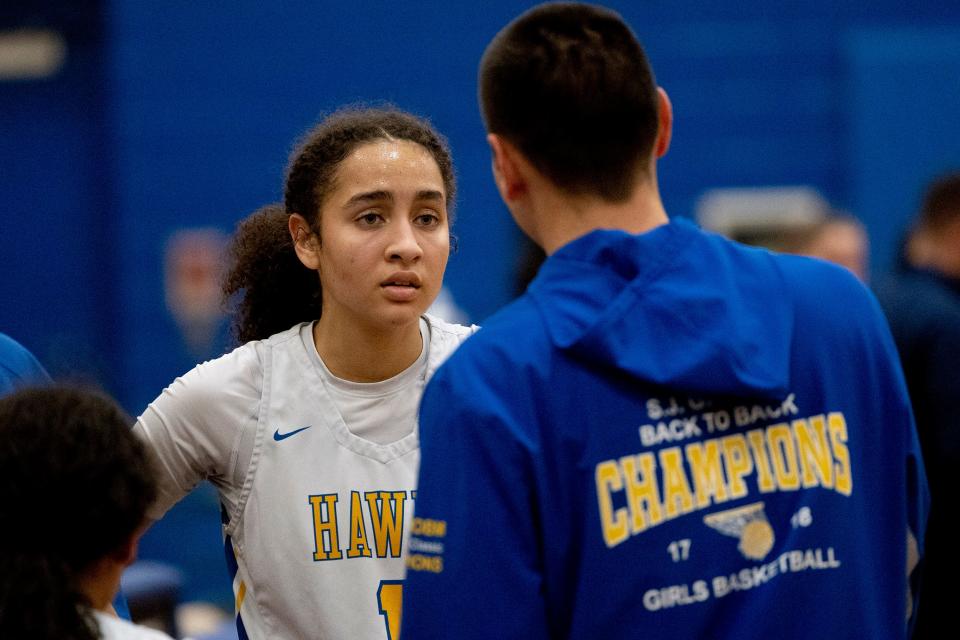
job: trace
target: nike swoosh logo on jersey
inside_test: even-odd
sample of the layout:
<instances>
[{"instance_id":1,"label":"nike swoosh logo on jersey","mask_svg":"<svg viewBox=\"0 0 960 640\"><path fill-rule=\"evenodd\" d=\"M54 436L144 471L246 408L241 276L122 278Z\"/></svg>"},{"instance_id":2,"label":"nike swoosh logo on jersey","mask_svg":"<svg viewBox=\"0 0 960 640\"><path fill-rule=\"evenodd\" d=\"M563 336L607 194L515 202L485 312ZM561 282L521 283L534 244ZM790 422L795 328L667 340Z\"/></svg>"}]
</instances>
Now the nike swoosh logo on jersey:
<instances>
[{"instance_id":1,"label":"nike swoosh logo on jersey","mask_svg":"<svg viewBox=\"0 0 960 640\"><path fill-rule=\"evenodd\" d=\"M273 435L274 440L278 442L305 430L311 428L312 424L304 427L290 431L286 433L281 434L278 428Z\"/></svg>"}]
</instances>

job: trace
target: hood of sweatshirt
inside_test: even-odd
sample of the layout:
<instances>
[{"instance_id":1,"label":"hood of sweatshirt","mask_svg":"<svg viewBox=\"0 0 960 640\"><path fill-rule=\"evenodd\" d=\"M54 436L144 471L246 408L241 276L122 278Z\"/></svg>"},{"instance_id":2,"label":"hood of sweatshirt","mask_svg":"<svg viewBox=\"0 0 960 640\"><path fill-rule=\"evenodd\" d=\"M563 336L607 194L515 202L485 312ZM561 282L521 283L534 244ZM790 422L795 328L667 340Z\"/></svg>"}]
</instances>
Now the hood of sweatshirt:
<instances>
[{"instance_id":1,"label":"hood of sweatshirt","mask_svg":"<svg viewBox=\"0 0 960 640\"><path fill-rule=\"evenodd\" d=\"M702 230L686 220L677 219L638 236L614 230L597 230L562 247L544 263L528 290L533 302L540 309L552 343L575 357L647 382L698 393L753 397L782 398L788 389L794 317L791 295L784 295L785 281L773 256L765 250L748 248Z\"/></svg>"}]
</instances>

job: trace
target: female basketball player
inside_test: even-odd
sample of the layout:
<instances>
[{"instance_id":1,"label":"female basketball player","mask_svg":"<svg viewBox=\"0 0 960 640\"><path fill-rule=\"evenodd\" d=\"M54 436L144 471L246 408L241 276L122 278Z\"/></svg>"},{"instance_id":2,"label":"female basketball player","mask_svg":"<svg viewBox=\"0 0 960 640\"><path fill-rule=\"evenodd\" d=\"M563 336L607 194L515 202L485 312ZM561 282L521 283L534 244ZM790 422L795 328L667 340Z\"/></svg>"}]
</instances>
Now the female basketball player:
<instances>
[{"instance_id":1,"label":"female basketball player","mask_svg":"<svg viewBox=\"0 0 960 640\"><path fill-rule=\"evenodd\" d=\"M329 117L310 133L288 166L284 206L267 206L240 224L232 246L232 264L223 291L241 296L236 328L243 347L197 367L173 383L140 417L136 429L156 454L160 469L160 498L153 514L157 518L202 479L209 479L220 491L228 562L234 575L238 629L242 638L397 638L404 563L403 533L411 524L419 457L416 412L425 380L472 330L423 315L439 291L448 256L450 214L455 188L451 159L443 139L422 120L393 110L346 110Z\"/></svg>"},{"instance_id":2,"label":"female basketball player","mask_svg":"<svg viewBox=\"0 0 960 640\"><path fill-rule=\"evenodd\" d=\"M110 399L93 393L66 388L52 387L20 390L0 400L0 638L28 638L36 640L171 640L166 634L134 625L107 612L119 585L122 570L134 558L138 537L146 522L146 512L156 495L155 481L148 469L145 446L130 433L129 420Z\"/></svg>"}]
</instances>

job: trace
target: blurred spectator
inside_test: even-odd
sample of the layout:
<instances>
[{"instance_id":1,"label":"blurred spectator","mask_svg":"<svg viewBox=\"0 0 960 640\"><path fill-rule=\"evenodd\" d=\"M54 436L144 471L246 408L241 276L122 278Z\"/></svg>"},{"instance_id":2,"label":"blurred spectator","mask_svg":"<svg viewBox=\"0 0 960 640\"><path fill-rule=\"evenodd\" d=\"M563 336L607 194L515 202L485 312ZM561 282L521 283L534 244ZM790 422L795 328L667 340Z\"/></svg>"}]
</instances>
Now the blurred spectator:
<instances>
[{"instance_id":1,"label":"blurred spectator","mask_svg":"<svg viewBox=\"0 0 960 640\"><path fill-rule=\"evenodd\" d=\"M206 359L220 355L223 346L218 334L222 334L225 316L221 303L220 286L222 275L222 256L227 240L227 235L217 229L201 228L185 228L177 231L168 241L165 254L165 298L167 307L181 332L185 344L194 359Z\"/></svg>"},{"instance_id":2,"label":"blurred spectator","mask_svg":"<svg viewBox=\"0 0 960 640\"><path fill-rule=\"evenodd\" d=\"M946 522L958 488L951 472L960 465L960 367L960 172L931 183L915 225L908 235L901 260L896 271L876 284L875 291L887 315L900 355L914 409L932 497L915 639L946 637L943 630L955 627L953 611L956 590L955 580L960 571L960 553L951 539L951 530Z\"/></svg>"},{"instance_id":3,"label":"blurred spectator","mask_svg":"<svg viewBox=\"0 0 960 640\"><path fill-rule=\"evenodd\" d=\"M863 281L868 280L868 260L869 242L865 227L855 217L834 212L830 205L814 188L799 187L732 188L711 190L702 197L697 208L697 220L704 228L716 231L736 241L778 252L816 257L845 267Z\"/></svg>"},{"instance_id":4,"label":"blurred spectator","mask_svg":"<svg viewBox=\"0 0 960 640\"><path fill-rule=\"evenodd\" d=\"M954 293L960 294L960 171L945 176L933 182L928 188L919 217L907 240L904 259L906 269L925 270L935 275L941 283L953 289Z\"/></svg>"},{"instance_id":5,"label":"blurred spectator","mask_svg":"<svg viewBox=\"0 0 960 640\"><path fill-rule=\"evenodd\" d=\"M861 222L851 216L841 215L830 215L805 227L785 237L779 250L783 252L820 258L847 268L862 281L868 280L868 260L869 242L865 228Z\"/></svg>"}]
</instances>

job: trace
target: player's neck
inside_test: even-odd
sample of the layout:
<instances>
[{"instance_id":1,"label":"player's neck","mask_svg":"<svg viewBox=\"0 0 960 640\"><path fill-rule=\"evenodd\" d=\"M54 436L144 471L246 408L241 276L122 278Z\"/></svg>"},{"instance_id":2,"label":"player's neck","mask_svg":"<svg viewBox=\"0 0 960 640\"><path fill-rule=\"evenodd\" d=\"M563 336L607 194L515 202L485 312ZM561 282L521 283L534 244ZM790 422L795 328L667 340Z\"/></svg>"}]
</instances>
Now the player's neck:
<instances>
[{"instance_id":1,"label":"player's neck","mask_svg":"<svg viewBox=\"0 0 960 640\"><path fill-rule=\"evenodd\" d=\"M548 255L572 241L597 229L613 229L635 234L642 233L667 223L669 220L659 195L655 180L639 183L629 198L621 202L610 202L594 197L572 196L555 189L546 190L536 198L530 214L533 220L537 241Z\"/></svg>"},{"instance_id":2,"label":"player's neck","mask_svg":"<svg viewBox=\"0 0 960 640\"><path fill-rule=\"evenodd\" d=\"M411 366L421 354L423 347L423 339L420 332L419 319L405 325L386 329L367 327L355 322L341 322L334 318L322 317L313 327L314 344L325 365L332 374L340 378L356 382L377 382L393 377Z\"/></svg>"},{"instance_id":3,"label":"player's neck","mask_svg":"<svg viewBox=\"0 0 960 640\"><path fill-rule=\"evenodd\" d=\"M124 565L108 557L94 562L86 571L78 577L78 586L93 609L112 613L111 603L119 587L120 579Z\"/></svg>"}]
</instances>

